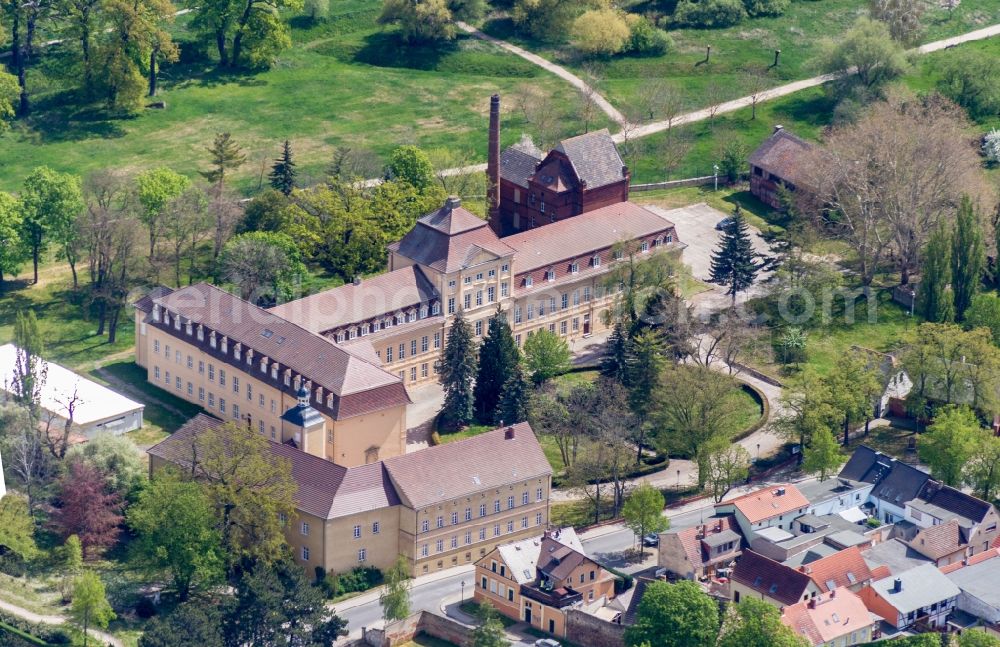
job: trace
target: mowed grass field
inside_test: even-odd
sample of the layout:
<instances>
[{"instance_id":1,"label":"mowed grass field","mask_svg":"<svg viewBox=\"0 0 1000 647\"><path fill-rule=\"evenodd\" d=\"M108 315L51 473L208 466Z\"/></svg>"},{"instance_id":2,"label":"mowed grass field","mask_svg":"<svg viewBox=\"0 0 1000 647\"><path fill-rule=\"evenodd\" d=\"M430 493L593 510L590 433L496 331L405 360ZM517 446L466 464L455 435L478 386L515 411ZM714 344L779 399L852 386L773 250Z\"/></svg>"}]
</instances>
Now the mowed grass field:
<instances>
[{"instance_id":1,"label":"mowed grass field","mask_svg":"<svg viewBox=\"0 0 1000 647\"><path fill-rule=\"evenodd\" d=\"M99 105L82 108L61 89L73 84L64 70L67 52L59 47L46 49L28 75L35 94L35 114L0 139L0 189L15 190L33 167L41 164L80 174L104 167L137 171L162 164L192 177L208 166L205 148L217 132L230 131L247 154L247 161L236 175L237 188L246 195L254 191L286 138L291 140L304 184L320 180L336 146L370 150L383 158L396 146L413 143L427 149L443 148L485 160L489 96L497 91L509 99L505 104L504 143L512 143L532 127L514 109L514 95L528 83L553 96L565 110L562 135L576 134L574 90L533 65L494 46L465 37L442 47L414 49L403 46L393 31L376 25L381 0L347 0L332 2L333 16L316 24L302 17L291 17L293 44L269 71L227 75L216 70L212 52L195 43L186 26L190 16L179 17L173 31L182 49L181 63L163 67L159 100L166 101L166 110L145 109L130 117L109 116Z\"/></svg>"},{"instance_id":2,"label":"mowed grass field","mask_svg":"<svg viewBox=\"0 0 1000 647\"><path fill-rule=\"evenodd\" d=\"M793 0L784 14L776 17L750 18L735 26L719 29L667 29L675 46L664 55L651 57L617 56L604 59L582 58L567 44L553 45L526 39L513 32L513 25L506 19L487 22L483 28L497 36L511 39L593 81L611 103L636 119L649 120L649 114L639 114L643 93L649 89L651 79L671 82L687 109L703 108L718 100L728 100L747 94L740 81L743 68L754 66L766 69L773 86L817 74L814 62L822 39L833 38L847 30L858 17L868 15L867 0ZM924 25L923 42L932 41L977 29L1000 20L1000 8L996 0L964 0L952 13L932 2L922 19ZM773 67L775 50L781 50L779 65ZM706 59L706 48L711 46L711 56Z\"/></svg>"}]
</instances>

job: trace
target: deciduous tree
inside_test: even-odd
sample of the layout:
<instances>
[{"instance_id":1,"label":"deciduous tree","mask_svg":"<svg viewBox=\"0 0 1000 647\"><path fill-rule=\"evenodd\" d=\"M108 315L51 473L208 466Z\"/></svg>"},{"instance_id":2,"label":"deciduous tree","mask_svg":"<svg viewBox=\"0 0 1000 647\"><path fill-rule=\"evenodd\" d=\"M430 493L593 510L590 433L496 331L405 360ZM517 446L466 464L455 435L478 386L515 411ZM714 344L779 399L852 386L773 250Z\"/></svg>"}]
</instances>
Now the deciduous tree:
<instances>
[{"instance_id":1,"label":"deciduous tree","mask_svg":"<svg viewBox=\"0 0 1000 647\"><path fill-rule=\"evenodd\" d=\"M889 29L884 23L867 18L859 18L851 28L836 39L828 39L821 42L820 67L827 73L841 74L848 83L857 83L868 91L905 73L909 67L903 46L893 39Z\"/></svg>"},{"instance_id":2,"label":"deciduous tree","mask_svg":"<svg viewBox=\"0 0 1000 647\"><path fill-rule=\"evenodd\" d=\"M669 519L663 514L665 505L664 497L658 490L647 483L642 483L627 496L622 510L622 514L626 524L633 532L639 540L640 546L647 533L659 533L669 529Z\"/></svg>"},{"instance_id":3,"label":"deciduous tree","mask_svg":"<svg viewBox=\"0 0 1000 647\"><path fill-rule=\"evenodd\" d=\"M919 439L918 452L921 459L930 466L934 477L947 485L961 487L965 467L975 450L977 438L981 427L973 412L966 407L947 406L940 411L928 429Z\"/></svg>"},{"instance_id":4,"label":"deciduous tree","mask_svg":"<svg viewBox=\"0 0 1000 647\"><path fill-rule=\"evenodd\" d=\"M227 281L239 287L241 297L264 307L290 299L296 285L306 275L306 269L301 259L299 250L292 239L284 233L262 232L252 232L235 236L226 243L219 258L219 273Z\"/></svg>"},{"instance_id":5,"label":"deciduous tree","mask_svg":"<svg viewBox=\"0 0 1000 647\"><path fill-rule=\"evenodd\" d=\"M748 476L751 459L748 451L742 446L722 437L718 437L711 440L703 450L707 456L706 462L708 470L707 481L716 502L720 502L727 492L739 483L745 483Z\"/></svg>"},{"instance_id":6,"label":"deciduous tree","mask_svg":"<svg viewBox=\"0 0 1000 647\"><path fill-rule=\"evenodd\" d=\"M506 638L504 627L495 608L488 601L479 605L477 613L478 623L471 636L471 647L510 647L511 643Z\"/></svg>"},{"instance_id":7,"label":"deciduous tree","mask_svg":"<svg viewBox=\"0 0 1000 647\"><path fill-rule=\"evenodd\" d=\"M187 647L191 645L223 645L223 639L221 627L222 618L218 609L211 605L198 602L189 602L178 606L168 615L155 617L147 623L139 640L139 647Z\"/></svg>"},{"instance_id":8,"label":"deciduous tree","mask_svg":"<svg viewBox=\"0 0 1000 647\"><path fill-rule=\"evenodd\" d=\"M1000 73L991 56L984 52L975 49L957 48L946 53L939 65L938 70L941 75L937 86L940 91L968 111L971 117L980 119L1000 113Z\"/></svg>"},{"instance_id":9,"label":"deciduous tree","mask_svg":"<svg viewBox=\"0 0 1000 647\"><path fill-rule=\"evenodd\" d=\"M994 436L989 430L981 429L977 436L973 451L965 467L965 483L974 489L979 497L986 501L993 501L1000 490L1000 437Z\"/></svg>"},{"instance_id":10,"label":"deciduous tree","mask_svg":"<svg viewBox=\"0 0 1000 647\"><path fill-rule=\"evenodd\" d=\"M567 342L557 334L543 328L535 331L524 343L525 362L532 379L537 384L541 384L552 378L565 373L570 369L571 354Z\"/></svg>"},{"instance_id":11,"label":"deciduous tree","mask_svg":"<svg viewBox=\"0 0 1000 647\"><path fill-rule=\"evenodd\" d=\"M821 426L812 436L809 444L804 448L803 453L802 471L808 474L817 474L820 481L825 481L829 475L842 465L844 460L833 434L829 427Z\"/></svg>"},{"instance_id":12,"label":"deciduous tree","mask_svg":"<svg viewBox=\"0 0 1000 647\"><path fill-rule=\"evenodd\" d=\"M697 583L687 580L681 580L673 584L659 581L649 582L637 609L636 622L625 630L625 644L629 647L639 647L645 643L665 647L714 647L719 628L719 614L717 604L705 594Z\"/></svg>"},{"instance_id":13,"label":"deciduous tree","mask_svg":"<svg viewBox=\"0 0 1000 647\"><path fill-rule=\"evenodd\" d=\"M110 621L115 619L116 615L108 601L104 584L95 572L87 570L77 577L74 584L70 614L74 622L83 630L84 638L84 647L88 644L89 637L88 630L93 626L106 629Z\"/></svg>"},{"instance_id":14,"label":"deciduous tree","mask_svg":"<svg viewBox=\"0 0 1000 647\"><path fill-rule=\"evenodd\" d=\"M123 500L132 501L146 483L148 471L147 462L135 443L125 436L108 433L98 433L86 442L74 445L65 452L66 462L82 461L101 472L106 478L108 490L119 495Z\"/></svg>"},{"instance_id":15,"label":"deciduous tree","mask_svg":"<svg viewBox=\"0 0 1000 647\"><path fill-rule=\"evenodd\" d=\"M66 472L57 483L57 495L60 505L52 514L53 524L64 539L72 535L79 537L85 557L95 557L116 542L120 531L122 502L118 495L108 490L104 475L92 466L81 460L70 463Z\"/></svg>"},{"instance_id":16,"label":"deciduous tree","mask_svg":"<svg viewBox=\"0 0 1000 647\"><path fill-rule=\"evenodd\" d=\"M15 103L18 99L19 91L18 81L16 76L9 74L0 67L0 135L10 128L10 122L12 122L16 115Z\"/></svg>"},{"instance_id":17,"label":"deciduous tree","mask_svg":"<svg viewBox=\"0 0 1000 647\"><path fill-rule=\"evenodd\" d=\"M408 617L410 613L410 591L412 583L409 573L409 566L405 557L399 556L391 568L386 572L384 586L378 598L383 611L383 619L388 623Z\"/></svg>"},{"instance_id":18,"label":"deciduous tree","mask_svg":"<svg viewBox=\"0 0 1000 647\"><path fill-rule=\"evenodd\" d=\"M21 239L23 229L22 216L17 199L5 192L0 192L0 290L2 290L5 277L11 277L16 275L26 257L27 250Z\"/></svg>"},{"instance_id":19,"label":"deciduous tree","mask_svg":"<svg viewBox=\"0 0 1000 647\"><path fill-rule=\"evenodd\" d=\"M570 36L573 46L585 55L598 56L611 56L624 50L631 40L631 33L623 13L610 8L587 10L574 20L570 29Z\"/></svg>"},{"instance_id":20,"label":"deciduous tree","mask_svg":"<svg viewBox=\"0 0 1000 647\"><path fill-rule=\"evenodd\" d=\"M45 166L35 168L25 179L19 197L23 227L22 238L31 250L34 272L34 282L38 283L38 267L41 255L52 241L57 243L70 265L75 287L77 283L75 249L73 244L76 230L76 220L84 208L80 180L76 176L57 172Z\"/></svg>"},{"instance_id":21,"label":"deciduous tree","mask_svg":"<svg viewBox=\"0 0 1000 647\"><path fill-rule=\"evenodd\" d=\"M925 8L923 3L904 0L870 0L869 7L872 18L885 24L893 39L906 46L913 46L919 42L923 29L923 25L921 21Z\"/></svg>"},{"instance_id":22,"label":"deciduous tree","mask_svg":"<svg viewBox=\"0 0 1000 647\"><path fill-rule=\"evenodd\" d=\"M228 561L230 569L245 558L267 565L280 557L285 549L285 536L280 517L291 518L294 513L294 496L296 488L288 461L272 453L266 437L243 425L230 422L205 430L190 442L191 475L204 480L206 493L217 517L217 527L222 538L223 554Z\"/></svg>"},{"instance_id":23,"label":"deciduous tree","mask_svg":"<svg viewBox=\"0 0 1000 647\"><path fill-rule=\"evenodd\" d=\"M953 263L951 258L952 250L952 240L942 221L937 227L927 243L921 280L917 296L921 314L929 321L941 323L952 321L955 315L954 302L954 294L951 288Z\"/></svg>"},{"instance_id":24,"label":"deciduous tree","mask_svg":"<svg viewBox=\"0 0 1000 647\"><path fill-rule=\"evenodd\" d=\"M990 331L995 345L1000 345L1000 296L994 293L985 293L975 295L972 300L970 308L966 311L965 325L968 329L985 328Z\"/></svg>"},{"instance_id":25,"label":"deciduous tree","mask_svg":"<svg viewBox=\"0 0 1000 647\"><path fill-rule=\"evenodd\" d=\"M732 605L720 631L717 647L808 647L810 643L781 622L781 615L777 608L761 600L747 596L739 605Z\"/></svg>"},{"instance_id":26,"label":"deciduous tree","mask_svg":"<svg viewBox=\"0 0 1000 647\"><path fill-rule=\"evenodd\" d=\"M168 168L160 167L142 172L136 176L137 198L142 208L140 218L145 225L149 235L149 261L153 261L157 243L160 237L166 210L171 201L179 197L190 185L189 179Z\"/></svg>"},{"instance_id":27,"label":"deciduous tree","mask_svg":"<svg viewBox=\"0 0 1000 647\"><path fill-rule=\"evenodd\" d=\"M966 313L980 287L982 278L986 265L986 255L982 227L979 216L968 195L964 195L959 206L954 235L952 239L951 268L952 289L954 296L955 320L964 321Z\"/></svg>"},{"instance_id":28,"label":"deciduous tree","mask_svg":"<svg viewBox=\"0 0 1000 647\"><path fill-rule=\"evenodd\" d=\"M144 93L143 68L148 72L148 96L154 96L156 92L158 59L177 61L179 50L165 26L172 21L176 10L170 0L104 0L106 14L111 25L110 36L101 49L103 72L101 81L109 108L132 110L139 106Z\"/></svg>"},{"instance_id":29,"label":"deciduous tree","mask_svg":"<svg viewBox=\"0 0 1000 647\"><path fill-rule=\"evenodd\" d=\"M138 537L132 547L135 562L140 568L154 574L168 573L180 601L186 600L192 589L213 584L221 579L225 560L212 504L199 484L193 481L183 481L173 470L160 470L127 511L128 525Z\"/></svg>"},{"instance_id":30,"label":"deciduous tree","mask_svg":"<svg viewBox=\"0 0 1000 647\"><path fill-rule=\"evenodd\" d=\"M874 414L875 399L881 394L883 387L878 369L870 364L867 357L860 353L848 353L841 356L837 361L832 372L824 378L828 386L831 397L831 406L839 413L843 429L845 447L849 442L851 426L870 419Z\"/></svg>"}]
</instances>

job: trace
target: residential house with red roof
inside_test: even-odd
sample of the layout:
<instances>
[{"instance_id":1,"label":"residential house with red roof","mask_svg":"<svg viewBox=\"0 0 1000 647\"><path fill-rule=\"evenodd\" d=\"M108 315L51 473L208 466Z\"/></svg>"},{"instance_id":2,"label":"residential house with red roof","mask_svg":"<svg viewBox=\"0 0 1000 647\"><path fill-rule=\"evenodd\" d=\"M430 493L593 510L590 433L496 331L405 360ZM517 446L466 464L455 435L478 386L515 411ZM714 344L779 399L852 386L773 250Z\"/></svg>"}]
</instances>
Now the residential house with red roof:
<instances>
[{"instance_id":1,"label":"residential house with red roof","mask_svg":"<svg viewBox=\"0 0 1000 647\"><path fill-rule=\"evenodd\" d=\"M809 506L809 502L793 484L770 486L715 505L715 511L717 515L733 514L743 537L751 543L762 529L773 528L786 531L792 529L794 519L805 513Z\"/></svg>"},{"instance_id":2,"label":"residential house with red roof","mask_svg":"<svg viewBox=\"0 0 1000 647\"><path fill-rule=\"evenodd\" d=\"M729 568L742 553L742 537L732 515L726 515L708 519L705 523L681 530L664 532L659 535L658 552L658 567L666 569L682 579L697 580L714 577L719 568Z\"/></svg>"},{"instance_id":3,"label":"residential house with red roof","mask_svg":"<svg viewBox=\"0 0 1000 647\"><path fill-rule=\"evenodd\" d=\"M501 544L540 534L548 525L551 468L529 424L521 423L458 441L366 464L346 466L312 455L287 443L270 442L268 446L273 455L289 462L297 490L295 496L296 516L285 520L285 536L297 562L311 573L315 567L340 573L365 564L387 569L400 555L406 558L414 575L472 563ZM148 450L151 472L170 464L197 474L198 436L223 425L222 421L201 413L163 441ZM307 412L301 416L308 420L313 414Z\"/></svg>"},{"instance_id":4,"label":"residential house with red roof","mask_svg":"<svg viewBox=\"0 0 1000 647\"><path fill-rule=\"evenodd\" d=\"M737 562L730 583L730 594L734 603L738 603L750 596L765 601L777 607L789 606L817 596L822 590L808 574L770 559L751 550L746 550Z\"/></svg>"},{"instance_id":5,"label":"residential house with red roof","mask_svg":"<svg viewBox=\"0 0 1000 647\"><path fill-rule=\"evenodd\" d=\"M541 536L499 545L476 562L474 599L480 603L489 603L504 615L560 637L566 636L566 609L579 608L613 600L615 576L587 556L573 528L566 529L547 531Z\"/></svg>"},{"instance_id":6,"label":"residential house with red roof","mask_svg":"<svg viewBox=\"0 0 1000 647\"><path fill-rule=\"evenodd\" d=\"M858 546L853 546L826 557L810 562L799 567L800 571L808 575L819 588L821 592L825 593L838 589L848 589L856 593L872 581L873 575Z\"/></svg>"},{"instance_id":7,"label":"residential house with red roof","mask_svg":"<svg viewBox=\"0 0 1000 647\"><path fill-rule=\"evenodd\" d=\"M781 621L798 635L803 636L812 646L845 647L872 642L877 635L878 620L872 616L859 596L849 590L841 589L834 589L807 600L782 608Z\"/></svg>"}]
</instances>

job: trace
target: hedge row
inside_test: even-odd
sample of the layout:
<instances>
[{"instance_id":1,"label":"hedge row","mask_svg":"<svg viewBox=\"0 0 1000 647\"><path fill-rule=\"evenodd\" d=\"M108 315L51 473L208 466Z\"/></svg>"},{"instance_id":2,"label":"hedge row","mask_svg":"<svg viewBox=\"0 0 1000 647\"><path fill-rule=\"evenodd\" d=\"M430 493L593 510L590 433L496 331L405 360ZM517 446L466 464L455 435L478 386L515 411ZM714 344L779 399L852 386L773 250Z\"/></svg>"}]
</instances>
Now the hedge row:
<instances>
[{"instance_id":1,"label":"hedge row","mask_svg":"<svg viewBox=\"0 0 1000 647\"><path fill-rule=\"evenodd\" d=\"M70 635L66 630L55 626L39 623L32 623L19 617L0 611L0 633L6 634L0 642L0 644L7 645L8 638L13 646L23 644L35 646L60 645L66 645L72 642Z\"/></svg>"}]
</instances>

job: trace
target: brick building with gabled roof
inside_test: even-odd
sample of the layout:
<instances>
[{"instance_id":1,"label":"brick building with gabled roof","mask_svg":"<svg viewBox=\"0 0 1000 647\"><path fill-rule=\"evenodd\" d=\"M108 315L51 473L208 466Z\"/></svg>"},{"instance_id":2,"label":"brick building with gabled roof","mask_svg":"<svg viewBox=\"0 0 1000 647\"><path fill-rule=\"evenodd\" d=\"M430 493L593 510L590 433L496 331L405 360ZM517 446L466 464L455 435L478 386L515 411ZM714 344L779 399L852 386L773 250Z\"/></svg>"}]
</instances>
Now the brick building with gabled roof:
<instances>
[{"instance_id":1,"label":"brick building with gabled roof","mask_svg":"<svg viewBox=\"0 0 1000 647\"><path fill-rule=\"evenodd\" d=\"M862 556L860 547L854 546L801 566L799 570L808 575L819 588L824 593L840 588L849 589L856 592L868 584L873 578L872 572Z\"/></svg>"},{"instance_id":2,"label":"brick building with gabled roof","mask_svg":"<svg viewBox=\"0 0 1000 647\"><path fill-rule=\"evenodd\" d=\"M778 125L773 132L750 156L750 192L767 205L777 209L782 207L779 195L779 186L791 191L801 188L807 183L806 169L813 146Z\"/></svg>"},{"instance_id":3,"label":"brick building with gabled roof","mask_svg":"<svg viewBox=\"0 0 1000 647\"><path fill-rule=\"evenodd\" d=\"M718 568L725 568L742 554L742 536L732 514L708 519L705 523L681 530L664 532L659 535L658 552L658 566L666 569L681 578L693 580L714 576Z\"/></svg>"},{"instance_id":4,"label":"brick building with gabled roof","mask_svg":"<svg viewBox=\"0 0 1000 647\"><path fill-rule=\"evenodd\" d=\"M295 494L296 518L286 520L286 539L297 561L310 571L315 567L341 572L367 563L386 570L400 554L408 560L413 575L473 562L501 543L537 534L547 527L551 468L528 423L522 423L455 442L372 463L346 467L299 450L289 443L269 442L268 447L274 456L288 461L297 490ZM169 464L191 471L198 454L196 445L199 435L223 425L222 421L201 413L163 441L148 450L152 472ZM508 460L494 460L501 454Z\"/></svg>"},{"instance_id":5,"label":"brick building with gabled roof","mask_svg":"<svg viewBox=\"0 0 1000 647\"><path fill-rule=\"evenodd\" d=\"M795 518L805 513L810 503L793 484L784 484L767 487L715 505L716 514L733 514L743 536L749 543L753 542L758 532L766 528L791 529Z\"/></svg>"},{"instance_id":6,"label":"brick building with gabled roof","mask_svg":"<svg viewBox=\"0 0 1000 647\"><path fill-rule=\"evenodd\" d=\"M843 646L871 643L877 634L877 621L868 610L860 597L848 590L834 589L809 600L782 608L781 621L794 632L808 640L811 645L818 647L822 645Z\"/></svg>"},{"instance_id":7,"label":"brick building with gabled roof","mask_svg":"<svg viewBox=\"0 0 1000 647\"><path fill-rule=\"evenodd\" d=\"M778 607L787 606L814 597L820 593L820 588L807 574L770 559L751 550L746 550L738 561L732 575L730 590L733 602L737 603L749 596L756 597Z\"/></svg>"}]
</instances>

